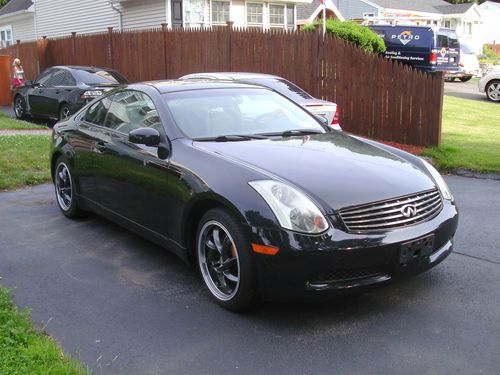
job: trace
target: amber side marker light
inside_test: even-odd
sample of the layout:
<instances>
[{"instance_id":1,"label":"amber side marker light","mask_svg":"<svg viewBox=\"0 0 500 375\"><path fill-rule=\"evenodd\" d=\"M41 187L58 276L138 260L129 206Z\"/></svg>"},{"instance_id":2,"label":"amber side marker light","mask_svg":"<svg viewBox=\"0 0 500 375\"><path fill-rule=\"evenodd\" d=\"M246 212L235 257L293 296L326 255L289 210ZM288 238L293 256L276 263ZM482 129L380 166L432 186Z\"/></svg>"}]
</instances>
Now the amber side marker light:
<instances>
[{"instance_id":1,"label":"amber side marker light","mask_svg":"<svg viewBox=\"0 0 500 375\"><path fill-rule=\"evenodd\" d=\"M268 255L275 255L279 252L279 248L261 245L256 244L252 243L252 248L255 253L263 254Z\"/></svg>"}]
</instances>

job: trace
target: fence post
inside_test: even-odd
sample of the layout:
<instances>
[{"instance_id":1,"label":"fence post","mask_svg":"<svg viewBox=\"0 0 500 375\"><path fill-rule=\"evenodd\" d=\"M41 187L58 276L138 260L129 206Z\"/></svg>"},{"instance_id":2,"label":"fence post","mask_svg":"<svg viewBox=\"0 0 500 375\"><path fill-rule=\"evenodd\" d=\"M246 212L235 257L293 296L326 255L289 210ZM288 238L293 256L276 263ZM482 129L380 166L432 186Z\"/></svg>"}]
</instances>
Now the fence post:
<instances>
[{"instance_id":1,"label":"fence post","mask_svg":"<svg viewBox=\"0 0 500 375\"><path fill-rule=\"evenodd\" d=\"M436 143L432 146L439 146L441 143L442 121L443 106L444 98L444 72L436 72L434 78L439 86L439 90L434 90L435 93L437 93L436 103L438 108L435 115L435 122L434 126L436 127L437 135L435 132L435 138L433 137Z\"/></svg>"},{"instance_id":2,"label":"fence post","mask_svg":"<svg viewBox=\"0 0 500 375\"><path fill-rule=\"evenodd\" d=\"M163 50L164 62L164 76L167 80L169 78L168 65L169 67L168 60L168 54L167 56L168 47L167 42L168 44L167 37L168 27L168 23L162 23L161 26L162 26L163 44L164 52Z\"/></svg>"},{"instance_id":3,"label":"fence post","mask_svg":"<svg viewBox=\"0 0 500 375\"><path fill-rule=\"evenodd\" d=\"M47 49L49 42L46 36L43 36L41 40L37 40L36 44L37 46L37 74L39 74L41 70L45 69L48 65L47 60Z\"/></svg>"},{"instance_id":4,"label":"fence post","mask_svg":"<svg viewBox=\"0 0 500 375\"><path fill-rule=\"evenodd\" d=\"M320 56L319 57L320 51L320 41L322 38L321 34L322 32L318 25L317 25L315 30L311 48L312 64L313 68L312 69L312 95L315 97L319 97L318 79L320 66L319 60Z\"/></svg>"},{"instance_id":5,"label":"fence post","mask_svg":"<svg viewBox=\"0 0 500 375\"><path fill-rule=\"evenodd\" d=\"M108 54L110 62L110 66L113 70L114 69L113 46L113 27L108 27L108 34L109 38L108 47Z\"/></svg>"},{"instance_id":6,"label":"fence post","mask_svg":"<svg viewBox=\"0 0 500 375\"><path fill-rule=\"evenodd\" d=\"M228 30L228 71L232 71L232 34L234 22L232 21L226 21L227 26Z\"/></svg>"},{"instance_id":7,"label":"fence post","mask_svg":"<svg viewBox=\"0 0 500 375\"><path fill-rule=\"evenodd\" d=\"M76 64L76 32L71 32L72 40L72 63L75 64Z\"/></svg>"}]
</instances>

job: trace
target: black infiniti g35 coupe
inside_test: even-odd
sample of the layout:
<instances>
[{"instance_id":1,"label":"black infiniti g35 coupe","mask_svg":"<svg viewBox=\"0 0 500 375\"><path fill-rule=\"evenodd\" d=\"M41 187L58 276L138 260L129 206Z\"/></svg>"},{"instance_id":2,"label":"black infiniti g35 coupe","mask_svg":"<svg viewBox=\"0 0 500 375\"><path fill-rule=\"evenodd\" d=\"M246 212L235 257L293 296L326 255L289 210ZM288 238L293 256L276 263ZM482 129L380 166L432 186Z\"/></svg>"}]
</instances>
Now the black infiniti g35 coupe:
<instances>
[{"instance_id":1,"label":"black infiniti g35 coupe","mask_svg":"<svg viewBox=\"0 0 500 375\"><path fill-rule=\"evenodd\" d=\"M28 81L13 93L14 112L17 118L22 119L26 117L44 118L62 120L79 110L83 106L112 88L129 83L118 71L106 68L75 66L55 66L45 70L32 81Z\"/></svg>"},{"instance_id":2,"label":"black infiniti g35 coupe","mask_svg":"<svg viewBox=\"0 0 500 375\"><path fill-rule=\"evenodd\" d=\"M208 290L216 302L229 309L244 309L260 299L323 299L352 290L359 291L429 269L450 255L458 220L458 212L452 195L441 175L424 160L389 146L329 129L298 105L270 89L241 83L217 81L166 81L135 84L113 90L54 127L51 154L51 166L57 202L64 216L74 218L88 211L96 212L163 246L197 267Z\"/></svg>"}]
</instances>

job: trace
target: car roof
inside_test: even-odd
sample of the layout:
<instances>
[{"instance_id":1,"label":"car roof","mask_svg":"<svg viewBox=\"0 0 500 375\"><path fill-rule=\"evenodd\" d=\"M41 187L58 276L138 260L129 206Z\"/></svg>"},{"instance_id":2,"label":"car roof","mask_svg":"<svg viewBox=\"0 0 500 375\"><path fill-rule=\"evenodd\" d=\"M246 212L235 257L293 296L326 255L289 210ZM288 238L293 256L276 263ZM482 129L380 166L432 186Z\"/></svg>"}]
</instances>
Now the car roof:
<instances>
[{"instance_id":1,"label":"car roof","mask_svg":"<svg viewBox=\"0 0 500 375\"><path fill-rule=\"evenodd\" d=\"M270 90L259 85L255 85L244 83L236 82L229 80L223 81L219 80L215 81L208 79L193 80L172 80L150 81L128 85L129 88L133 89L135 88L140 89L144 86L154 87L161 94L174 92L209 89L243 88L253 88L266 90Z\"/></svg>"},{"instance_id":2,"label":"car roof","mask_svg":"<svg viewBox=\"0 0 500 375\"><path fill-rule=\"evenodd\" d=\"M114 71L114 70L110 68L91 66L68 66L60 65L58 66L54 66L50 67L50 69L57 68L57 69L76 70L82 70L90 72L108 71Z\"/></svg>"},{"instance_id":3,"label":"car roof","mask_svg":"<svg viewBox=\"0 0 500 375\"><path fill-rule=\"evenodd\" d=\"M213 79L241 80L243 79L258 78L265 78L280 79L284 78L277 76L268 74L248 72L207 72L205 73L195 73L183 76L181 79L185 79L189 78L190 79L198 77L209 77Z\"/></svg>"}]
</instances>

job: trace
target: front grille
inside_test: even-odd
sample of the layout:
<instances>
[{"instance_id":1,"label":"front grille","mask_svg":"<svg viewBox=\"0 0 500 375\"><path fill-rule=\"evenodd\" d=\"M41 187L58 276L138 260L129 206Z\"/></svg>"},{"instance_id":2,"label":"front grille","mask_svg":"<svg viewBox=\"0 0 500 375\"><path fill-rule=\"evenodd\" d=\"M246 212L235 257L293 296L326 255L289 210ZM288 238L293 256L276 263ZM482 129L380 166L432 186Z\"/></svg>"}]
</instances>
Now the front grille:
<instances>
[{"instance_id":1,"label":"front grille","mask_svg":"<svg viewBox=\"0 0 500 375\"><path fill-rule=\"evenodd\" d=\"M404 227L417 224L431 219L437 215L441 210L443 206L441 196L437 189L431 190L392 199L348 208L339 210L339 214L348 231L351 232L363 233ZM402 208L406 205L410 205L416 208L416 215L412 217L405 217L402 212Z\"/></svg>"},{"instance_id":2,"label":"front grille","mask_svg":"<svg viewBox=\"0 0 500 375\"><path fill-rule=\"evenodd\" d=\"M315 284L326 283L337 283L353 281L381 275L385 274L383 270L374 266L373 268L363 268L343 269L323 271L317 272L313 274L309 277L309 283Z\"/></svg>"}]
</instances>

